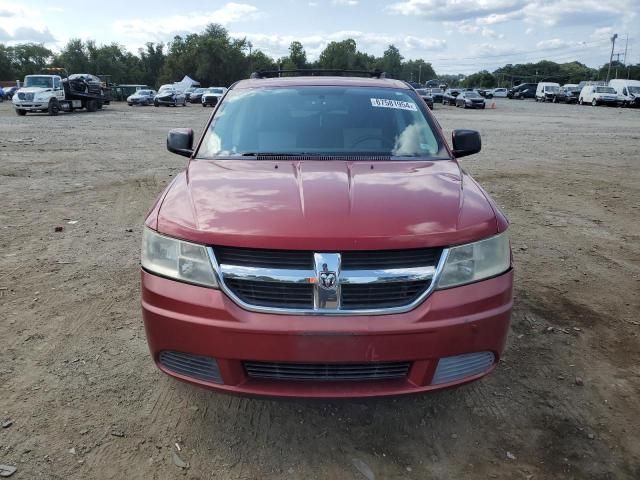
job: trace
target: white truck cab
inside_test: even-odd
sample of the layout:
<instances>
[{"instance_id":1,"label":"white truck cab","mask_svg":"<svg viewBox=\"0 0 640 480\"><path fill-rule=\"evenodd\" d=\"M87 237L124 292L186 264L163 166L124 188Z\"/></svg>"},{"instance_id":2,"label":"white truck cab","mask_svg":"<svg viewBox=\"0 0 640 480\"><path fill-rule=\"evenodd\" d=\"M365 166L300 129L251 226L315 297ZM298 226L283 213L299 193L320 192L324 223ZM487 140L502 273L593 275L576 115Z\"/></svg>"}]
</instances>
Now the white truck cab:
<instances>
[{"instance_id":1,"label":"white truck cab","mask_svg":"<svg viewBox=\"0 0 640 480\"><path fill-rule=\"evenodd\" d=\"M612 87L599 85L585 85L582 89L580 93L578 102L580 105L589 104L593 106L604 105L616 106L619 104L617 92Z\"/></svg>"},{"instance_id":2,"label":"white truck cab","mask_svg":"<svg viewBox=\"0 0 640 480\"><path fill-rule=\"evenodd\" d=\"M559 83L551 82L540 82L537 86L535 100L541 102L552 101L553 97L558 91L560 86Z\"/></svg>"},{"instance_id":3,"label":"white truck cab","mask_svg":"<svg viewBox=\"0 0 640 480\"><path fill-rule=\"evenodd\" d=\"M609 80L609 87L613 88L618 96L620 101L626 106L631 106L640 107L640 80L616 79Z\"/></svg>"},{"instance_id":4,"label":"white truck cab","mask_svg":"<svg viewBox=\"0 0 640 480\"><path fill-rule=\"evenodd\" d=\"M56 115L60 109L60 103L66 99L61 77L57 75L27 75L24 80L23 85L20 89L16 91L12 98L12 102L17 114L22 116L29 112L38 111L47 112L51 115Z\"/></svg>"}]
</instances>

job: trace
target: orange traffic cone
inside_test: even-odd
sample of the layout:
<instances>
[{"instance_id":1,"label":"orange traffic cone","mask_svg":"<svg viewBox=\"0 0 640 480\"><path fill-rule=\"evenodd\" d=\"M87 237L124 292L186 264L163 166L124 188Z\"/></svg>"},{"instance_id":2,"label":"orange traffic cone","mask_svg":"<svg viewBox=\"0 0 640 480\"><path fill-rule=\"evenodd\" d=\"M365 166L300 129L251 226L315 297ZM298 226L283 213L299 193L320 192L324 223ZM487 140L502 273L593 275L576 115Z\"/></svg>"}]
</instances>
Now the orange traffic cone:
<instances>
[{"instance_id":1,"label":"orange traffic cone","mask_svg":"<svg viewBox=\"0 0 640 480\"><path fill-rule=\"evenodd\" d=\"M496 107L496 103L494 102L496 101L492 102L490 107L491 109L495 109Z\"/></svg>"}]
</instances>

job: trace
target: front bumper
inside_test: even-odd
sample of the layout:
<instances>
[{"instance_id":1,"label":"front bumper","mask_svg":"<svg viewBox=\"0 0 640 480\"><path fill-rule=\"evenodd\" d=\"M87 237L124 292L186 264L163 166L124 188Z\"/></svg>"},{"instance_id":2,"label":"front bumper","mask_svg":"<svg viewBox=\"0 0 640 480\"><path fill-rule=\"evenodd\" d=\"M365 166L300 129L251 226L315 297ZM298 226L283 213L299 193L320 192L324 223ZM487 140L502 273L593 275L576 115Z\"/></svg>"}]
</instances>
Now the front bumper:
<instances>
[{"instance_id":1,"label":"front bumper","mask_svg":"<svg viewBox=\"0 0 640 480\"><path fill-rule=\"evenodd\" d=\"M402 314L345 317L341 316L281 315L250 312L241 308L220 291L186 284L162 278L142 271L142 311L149 346L156 365L166 373L186 382L230 393L287 397L365 397L416 393L450 387L476 380L493 370L504 348L509 327L512 304L512 271L491 279L465 286L434 292L417 308ZM325 363L412 362L407 377L389 380L329 381L270 380L251 378L245 370L243 361L270 362ZM493 352L496 361L482 372L447 383L432 384L439 358L463 354L471 352ZM214 383L175 373L160 363L160 352L182 352L216 359L223 384Z\"/></svg>"},{"instance_id":2,"label":"front bumper","mask_svg":"<svg viewBox=\"0 0 640 480\"><path fill-rule=\"evenodd\" d=\"M36 102L33 101L29 102L13 102L14 109L29 111L37 111L46 110L48 107L48 103Z\"/></svg>"},{"instance_id":3,"label":"front bumper","mask_svg":"<svg viewBox=\"0 0 640 480\"><path fill-rule=\"evenodd\" d=\"M217 97L203 97L202 102L202 104L207 105L214 106L218 104L219 98Z\"/></svg>"},{"instance_id":4,"label":"front bumper","mask_svg":"<svg viewBox=\"0 0 640 480\"><path fill-rule=\"evenodd\" d=\"M163 98L155 98L153 102L162 105L176 105L178 102L176 98L172 98L167 97Z\"/></svg>"}]
</instances>

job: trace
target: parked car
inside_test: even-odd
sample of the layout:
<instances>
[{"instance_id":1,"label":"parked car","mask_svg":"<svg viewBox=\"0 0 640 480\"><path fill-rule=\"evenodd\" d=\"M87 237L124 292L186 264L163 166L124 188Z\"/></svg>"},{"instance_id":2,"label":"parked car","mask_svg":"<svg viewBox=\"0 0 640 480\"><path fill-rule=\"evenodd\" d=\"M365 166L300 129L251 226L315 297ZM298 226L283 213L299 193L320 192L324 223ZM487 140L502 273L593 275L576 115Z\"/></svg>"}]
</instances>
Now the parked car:
<instances>
[{"instance_id":1,"label":"parked car","mask_svg":"<svg viewBox=\"0 0 640 480\"><path fill-rule=\"evenodd\" d=\"M186 98L183 92L179 91L175 87L171 85L172 86L163 86L154 97L154 106L158 107L158 106L162 105L171 106L177 106L179 105L186 106Z\"/></svg>"},{"instance_id":2,"label":"parked car","mask_svg":"<svg viewBox=\"0 0 640 480\"><path fill-rule=\"evenodd\" d=\"M224 87L209 87L203 92L201 101L203 107L210 106L216 106L219 101L228 89Z\"/></svg>"},{"instance_id":3,"label":"parked car","mask_svg":"<svg viewBox=\"0 0 640 480\"><path fill-rule=\"evenodd\" d=\"M505 88L496 88L494 89L493 89L492 93L494 97L499 97L503 98L507 97L507 89Z\"/></svg>"},{"instance_id":4,"label":"parked car","mask_svg":"<svg viewBox=\"0 0 640 480\"><path fill-rule=\"evenodd\" d=\"M477 93L482 97L486 99L492 99L494 95L493 96L493 91L490 89L476 89Z\"/></svg>"},{"instance_id":5,"label":"parked car","mask_svg":"<svg viewBox=\"0 0 640 480\"><path fill-rule=\"evenodd\" d=\"M167 135L167 150L189 158L184 171L176 176L147 215L142 237L141 304L152 359L162 371L182 381L228 393L298 397L360 397L407 394L447 388L479 379L498 366L510 327L513 275L506 218L484 190L461 167L458 159L482 149L478 131L453 130L451 151L434 116L410 86L389 78L315 77L254 78L235 82L206 125L198 142L192 129L174 129Z\"/></svg>"},{"instance_id":6,"label":"parked car","mask_svg":"<svg viewBox=\"0 0 640 480\"><path fill-rule=\"evenodd\" d=\"M618 79L613 79L609 81L609 87L614 88L620 100L624 106L636 107L640 107L640 81L636 80Z\"/></svg>"},{"instance_id":7,"label":"parked car","mask_svg":"<svg viewBox=\"0 0 640 480\"><path fill-rule=\"evenodd\" d=\"M434 103L441 103L443 102L443 98L444 90L441 88L437 87L435 88L427 88L426 90L428 95L432 97Z\"/></svg>"},{"instance_id":8,"label":"parked car","mask_svg":"<svg viewBox=\"0 0 640 480\"><path fill-rule=\"evenodd\" d=\"M455 105L455 100L462 90L460 89L448 89L444 92L443 97L443 105Z\"/></svg>"},{"instance_id":9,"label":"parked car","mask_svg":"<svg viewBox=\"0 0 640 480\"><path fill-rule=\"evenodd\" d=\"M154 99L157 94L156 90L146 89L142 89L137 91L126 99L129 106L138 105L144 105L148 106L154 104Z\"/></svg>"},{"instance_id":10,"label":"parked car","mask_svg":"<svg viewBox=\"0 0 640 480\"><path fill-rule=\"evenodd\" d=\"M464 91L459 94L455 99L455 107L474 108L485 109L485 100L478 92L474 91Z\"/></svg>"},{"instance_id":11,"label":"parked car","mask_svg":"<svg viewBox=\"0 0 640 480\"><path fill-rule=\"evenodd\" d=\"M0 86L0 102L3 102L5 98L5 93L4 89Z\"/></svg>"},{"instance_id":12,"label":"parked car","mask_svg":"<svg viewBox=\"0 0 640 480\"><path fill-rule=\"evenodd\" d=\"M71 74L65 79L63 79L63 82L68 84L71 93L79 93L101 95L103 90L103 85L100 78L91 74Z\"/></svg>"},{"instance_id":13,"label":"parked car","mask_svg":"<svg viewBox=\"0 0 640 480\"><path fill-rule=\"evenodd\" d=\"M12 86L4 89L4 98L10 100L8 99L12 99L13 94L20 88L16 86Z\"/></svg>"},{"instance_id":14,"label":"parked car","mask_svg":"<svg viewBox=\"0 0 640 480\"><path fill-rule=\"evenodd\" d=\"M434 99L428 94L428 90L426 89L416 89L416 91L420 97L424 100L428 107L433 110L434 106Z\"/></svg>"},{"instance_id":15,"label":"parked car","mask_svg":"<svg viewBox=\"0 0 640 480\"><path fill-rule=\"evenodd\" d=\"M185 96L187 102L193 103L195 102L190 102L191 94L199 88L200 87L191 86L193 87L190 87L186 88L184 92Z\"/></svg>"},{"instance_id":16,"label":"parked car","mask_svg":"<svg viewBox=\"0 0 640 480\"><path fill-rule=\"evenodd\" d=\"M537 87L537 83L524 83L510 89L507 94L507 97L511 99L515 99L534 98Z\"/></svg>"},{"instance_id":17,"label":"parked car","mask_svg":"<svg viewBox=\"0 0 640 480\"><path fill-rule=\"evenodd\" d=\"M558 83L552 82L540 82L537 86L535 96L535 101L540 102L552 101L560 86Z\"/></svg>"},{"instance_id":18,"label":"parked car","mask_svg":"<svg viewBox=\"0 0 640 480\"><path fill-rule=\"evenodd\" d=\"M558 89L554 94L552 98L552 103L577 103L579 98L580 90L577 85L573 84L566 84Z\"/></svg>"},{"instance_id":19,"label":"parked car","mask_svg":"<svg viewBox=\"0 0 640 480\"><path fill-rule=\"evenodd\" d=\"M619 106L619 101L618 96L614 88L606 86L587 85L582 88L580 93L578 102L580 105L589 104L593 106L603 105L612 106Z\"/></svg>"},{"instance_id":20,"label":"parked car","mask_svg":"<svg viewBox=\"0 0 640 480\"><path fill-rule=\"evenodd\" d=\"M193 104L196 103L201 103L203 94L204 93L206 89L204 88L196 88L189 96L188 101Z\"/></svg>"}]
</instances>

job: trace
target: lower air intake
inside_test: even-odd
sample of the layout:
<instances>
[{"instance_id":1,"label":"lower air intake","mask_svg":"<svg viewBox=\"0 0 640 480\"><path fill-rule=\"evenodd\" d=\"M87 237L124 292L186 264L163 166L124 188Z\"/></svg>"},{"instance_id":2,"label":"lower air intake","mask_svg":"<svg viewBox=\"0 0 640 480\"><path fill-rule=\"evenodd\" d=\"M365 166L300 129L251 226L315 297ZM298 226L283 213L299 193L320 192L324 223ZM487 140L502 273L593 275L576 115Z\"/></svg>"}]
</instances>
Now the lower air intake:
<instances>
[{"instance_id":1,"label":"lower air intake","mask_svg":"<svg viewBox=\"0 0 640 480\"><path fill-rule=\"evenodd\" d=\"M223 382L216 360L212 358L208 357L173 351L162 351L159 356L159 361L162 366L168 370L177 374L203 381L214 383L222 384Z\"/></svg>"},{"instance_id":2,"label":"lower air intake","mask_svg":"<svg viewBox=\"0 0 640 480\"><path fill-rule=\"evenodd\" d=\"M442 384L462 380L462 379L480 374L488 370L495 363L495 355L491 352L477 352L454 356L444 357L439 360L432 382L432 384Z\"/></svg>"},{"instance_id":3,"label":"lower air intake","mask_svg":"<svg viewBox=\"0 0 640 480\"><path fill-rule=\"evenodd\" d=\"M403 378L407 376L410 366L410 362L384 362L352 364L354 363L336 364L300 363L243 362L248 376L252 378L284 380L309 380L314 381L379 380Z\"/></svg>"}]
</instances>

